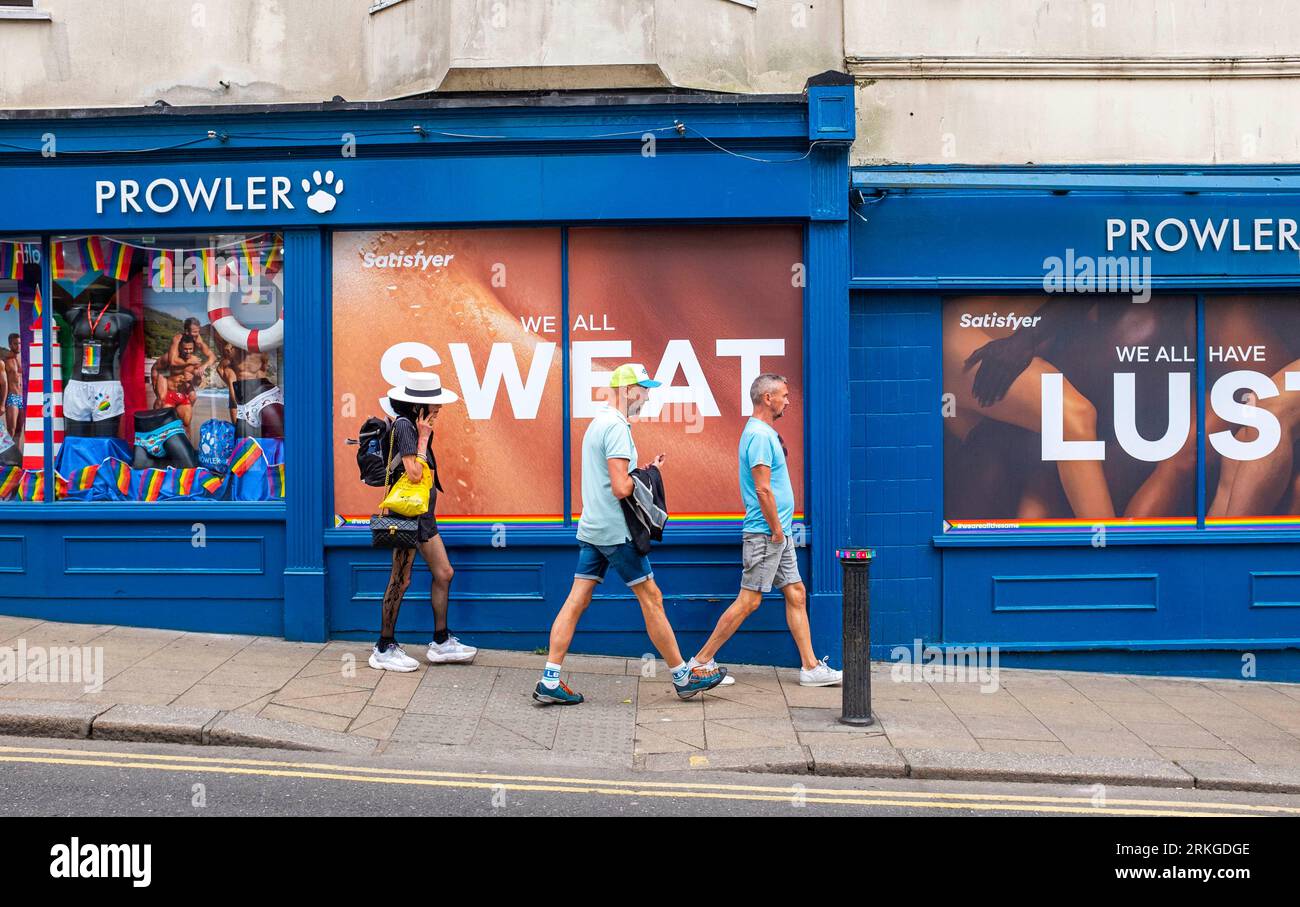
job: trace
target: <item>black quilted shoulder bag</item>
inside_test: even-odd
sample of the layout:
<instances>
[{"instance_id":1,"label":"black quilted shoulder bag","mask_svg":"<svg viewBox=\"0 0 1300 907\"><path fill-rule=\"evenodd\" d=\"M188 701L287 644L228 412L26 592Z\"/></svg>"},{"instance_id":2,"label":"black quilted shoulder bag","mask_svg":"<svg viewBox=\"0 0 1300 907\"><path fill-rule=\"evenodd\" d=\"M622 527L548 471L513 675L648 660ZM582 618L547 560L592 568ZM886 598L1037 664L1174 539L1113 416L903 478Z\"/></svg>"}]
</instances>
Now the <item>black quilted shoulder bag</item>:
<instances>
[{"instance_id":1,"label":"black quilted shoulder bag","mask_svg":"<svg viewBox=\"0 0 1300 907\"><path fill-rule=\"evenodd\" d=\"M391 549L414 549L418 547L418 518L406 517L394 514L381 513L371 515L370 524L372 547ZM388 456L385 462L385 488L389 487L392 460L394 432L390 429L389 435Z\"/></svg>"}]
</instances>

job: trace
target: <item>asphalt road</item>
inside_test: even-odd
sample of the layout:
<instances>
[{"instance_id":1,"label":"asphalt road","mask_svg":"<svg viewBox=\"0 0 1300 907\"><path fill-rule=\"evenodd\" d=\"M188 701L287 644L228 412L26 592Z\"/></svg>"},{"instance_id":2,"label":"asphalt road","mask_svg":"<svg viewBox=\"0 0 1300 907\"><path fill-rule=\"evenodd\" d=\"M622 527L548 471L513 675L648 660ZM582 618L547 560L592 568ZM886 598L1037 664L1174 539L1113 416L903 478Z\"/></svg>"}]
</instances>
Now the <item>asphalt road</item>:
<instances>
[{"instance_id":1,"label":"asphalt road","mask_svg":"<svg viewBox=\"0 0 1300 907\"><path fill-rule=\"evenodd\" d=\"M871 779L705 772L678 775L544 768L517 765L456 767L369 757L252 749L14 738L0 738L0 815L7 816L715 816L1234 816L1263 815L1300 817L1300 797L1176 789L1110 788Z\"/></svg>"}]
</instances>

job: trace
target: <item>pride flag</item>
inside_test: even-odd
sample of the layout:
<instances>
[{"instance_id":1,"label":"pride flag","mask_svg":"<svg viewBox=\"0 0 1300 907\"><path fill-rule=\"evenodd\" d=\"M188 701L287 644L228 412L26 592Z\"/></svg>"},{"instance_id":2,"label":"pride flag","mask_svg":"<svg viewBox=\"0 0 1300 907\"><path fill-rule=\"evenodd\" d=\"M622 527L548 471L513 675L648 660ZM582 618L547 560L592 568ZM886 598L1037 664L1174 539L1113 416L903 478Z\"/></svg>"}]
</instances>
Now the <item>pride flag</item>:
<instances>
[{"instance_id":1,"label":"pride flag","mask_svg":"<svg viewBox=\"0 0 1300 907\"><path fill-rule=\"evenodd\" d=\"M94 499L93 490L99 464L90 464L75 471L65 480L61 475L57 477L57 495L59 499L87 501Z\"/></svg>"},{"instance_id":2,"label":"pride flag","mask_svg":"<svg viewBox=\"0 0 1300 907\"><path fill-rule=\"evenodd\" d=\"M133 247L124 243L114 243L115 247L109 258L109 276L118 281L125 281L129 279L133 255Z\"/></svg>"},{"instance_id":3,"label":"pride flag","mask_svg":"<svg viewBox=\"0 0 1300 907\"><path fill-rule=\"evenodd\" d=\"M257 275L260 262L260 257L255 243L245 238L239 245L243 268L246 272L248 276L252 277Z\"/></svg>"},{"instance_id":4,"label":"pride flag","mask_svg":"<svg viewBox=\"0 0 1300 907\"><path fill-rule=\"evenodd\" d=\"M162 495L167 477L167 470L155 468L142 470L139 489L138 499L147 502L154 502L159 500Z\"/></svg>"},{"instance_id":5,"label":"pride flag","mask_svg":"<svg viewBox=\"0 0 1300 907\"><path fill-rule=\"evenodd\" d=\"M263 451L254 438L245 438L236 448L232 456L230 467L230 472L237 476L243 476L263 455Z\"/></svg>"},{"instance_id":6,"label":"pride flag","mask_svg":"<svg viewBox=\"0 0 1300 907\"><path fill-rule=\"evenodd\" d=\"M33 303L36 315L38 320L42 314L43 308L43 302L39 283L36 284Z\"/></svg>"},{"instance_id":7,"label":"pride flag","mask_svg":"<svg viewBox=\"0 0 1300 907\"><path fill-rule=\"evenodd\" d=\"M215 286L217 278L216 271L216 256L215 249L209 247L201 250L200 255L203 278L203 287L208 288Z\"/></svg>"},{"instance_id":8,"label":"pride flag","mask_svg":"<svg viewBox=\"0 0 1300 907\"><path fill-rule=\"evenodd\" d=\"M80 240L80 248L83 267L86 271L103 271L106 261L99 236L90 236Z\"/></svg>"},{"instance_id":9,"label":"pride flag","mask_svg":"<svg viewBox=\"0 0 1300 907\"><path fill-rule=\"evenodd\" d=\"M168 289L175 286L175 261L170 250L158 250L152 259L150 265L153 276L152 281L156 289Z\"/></svg>"},{"instance_id":10,"label":"pride flag","mask_svg":"<svg viewBox=\"0 0 1300 907\"><path fill-rule=\"evenodd\" d=\"M43 501L44 489L44 475L42 470L24 470L18 486L18 498L22 501Z\"/></svg>"},{"instance_id":11,"label":"pride flag","mask_svg":"<svg viewBox=\"0 0 1300 907\"><path fill-rule=\"evenodd\" d=\"M21 482L23 471L22 467L14 465L0 467L0 500L8 500L15 494Z\"/></svg>"},{"instance_id":12,"label":"pride flag","mask_svg":"<svg viewBox=\"0 0 1300 907\"><path fill-rule=\"evenodd\" d=\"M285 466L282 462L271 467L268 473L268 479L270 491L272 498L285 498Z\"/></svg>"},{"instance_id":13,"label":"pride flag","mask_svg":"<svg viewBox=\"0 0 1300 907\"><path fill-rule=\"evenodd\" d=\"M281 234L273 234L267 250L263 265L263 271L269 276L275 273L282 266L283 256L283 242Z\"/></svg>"},{"instance_id":14,"label":"pride flag","mask_svg":"<svg viewBox=\"0 0 1300 907\"><path fill-rule=\"evenodd\" d=\"M66 261L66 242L62 241L53 241L52 246L51 277L54 279L68 278L68 267Z\"/></svg>"},{"instance_id":15,"label":"pride flag","mask_svg":"<svg viewBox=\"0 0 1300 907\"><path fill-rule=\"evenodd\" d=\"M18 248L16 244L5 242L0 242L0 277L15 279L20 278L21 266L20 257L18 253Z\"/></svg>"}]
</instances>

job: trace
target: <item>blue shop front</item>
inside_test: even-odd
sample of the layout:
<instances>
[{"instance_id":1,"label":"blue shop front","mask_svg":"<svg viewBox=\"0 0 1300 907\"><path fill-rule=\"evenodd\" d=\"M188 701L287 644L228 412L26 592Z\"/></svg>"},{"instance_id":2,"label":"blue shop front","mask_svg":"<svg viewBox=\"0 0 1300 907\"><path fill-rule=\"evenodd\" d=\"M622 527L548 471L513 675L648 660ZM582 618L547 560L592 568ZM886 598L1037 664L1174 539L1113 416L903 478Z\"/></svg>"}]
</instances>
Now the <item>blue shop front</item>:
<instances>
[{"instance_id":1,"label":"blue shop front","mask_svg":"<svg viewBox=\"0 0 1300 907\"><path fill-rule=\"evenodd\" d=\"M1300 316L1300 173L1293 168L855 168L852 177L850 533L856 543L875 544L873 647L880 658L924 644L948 651L997 646L1002 665L1287 680L1300 680Z\"/></svg>"},{"instance_id":2,"label":"blue shop front","mask_svg":"<svg viewBox=\"0 0 1300 907\"><path fill-rule=\"evenodd\" d=\"M462 99L374 104L19 113L0 120L0 319L5 408L0 461L0 612L41 618L315 639L374 637L391 558L370 546L368 522L383 492L360 482L352 438L412 373L434 374L460 397L438 419L439 524L453 564L451 628L472 644L519 649L541 645L571 580L581 499L576 449L613 366L634 360L661 382L636 429L639 450L663 454L671 524L653 560L682 644L707 632L736 592L741 557L735 447L748 412L747 386L762 371L788 375L797 403L782 434L796 480L801 568L809 584L818 653L839 652L839 569L833 553L848 529L847 415L840 401L848 363L848 147L853 137L852 87L846 76L827 73L800 95ZM637 656L650 649L634 597L607 582L586 617L574 650ZM728 659L789 663L796 657L775 597L728 649ZM429 573L417 571L402 611L398 635L430 635Z\"/></svg>"}]
</instances>

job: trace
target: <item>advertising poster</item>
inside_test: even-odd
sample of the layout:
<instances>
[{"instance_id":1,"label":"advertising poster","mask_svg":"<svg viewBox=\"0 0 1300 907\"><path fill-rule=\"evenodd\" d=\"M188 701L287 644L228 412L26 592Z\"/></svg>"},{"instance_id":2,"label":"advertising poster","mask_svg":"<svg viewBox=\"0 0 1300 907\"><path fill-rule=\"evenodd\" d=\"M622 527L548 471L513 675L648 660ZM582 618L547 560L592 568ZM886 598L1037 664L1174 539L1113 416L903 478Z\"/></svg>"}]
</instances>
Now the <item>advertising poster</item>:
<instances>
[{"instance_id":1,"label":"advertising poster","mask_svg":"<svg viewBox=\"0 0 1300 907\"><path fill-rule=\"evenodd\" d=\"M1295 296L1265 295L1207 297L1205 304L1207 441L1206 448L1206 526L1230 528L1295 524L1300 513L1300 477L1297 473L1296 441L1300 439L1300 313Z\"/></svg>"},{"instance_id":2,"label":"advertising poster","mask_svg":"<svg viewBox=\"0 0 1300 907\"><path fill-rule=\"evenodd\" d=\"M443 491L437 496L438 519L494 523L497 519L554 522L563 520L562 267L559 229L485 229L481 230L378 231L336 233L333 244L333 325L335 522L339 525L368 522L384 492L359 482L354 446L346 445L369 416L385 415L385 395L409 373L433 373L461 399L441 408L433 441Z\"/></svg>"},{"instance_id":3,"label":"advertising poster","mask_svg":"<svg viewBox=\"0 0 1300 907\"><path fill-rule=\"evenodd\" d=\"M1132 529L1164 529L1196 526L1196 305L1192 296L1158 296L1142 304L1119 295L958 296L943 303L944 530L1053 529L1105 526Z\"/></svg>"},{"instance_id":4,"label":"advertising poster","mask_svg":"<svg viewBox=\"0 0 1300 907\"><path fill-rule=\"evenodd\" d=\"M644 463L660 452L668 454L664 475L673 520L735 519L741 511L736 462L737 442L751 409L748 385L763 370L790 376L793 405L778 428L786 445L798 512L802 513L803 438L801 233L799 227L729 227L576 228L569 231L569 295L565 314L560 230L510 229L345 232L334 235L333 298L335 525L367 523L383 493L358 481L353 439L367 417L382 414L387 392L411 373L432 373L461 399L442 408L433 437L442 485L436 512L444 522L564 522L566 505L575 518L581 509L578 455L572 455L572 500L564 501L565 430L576 452L612 369L625 361L641 362L661 382L633 428ZM564 346L570 359L571 424L564 426Z\"/></svg>"},{"instance_id":5,"label":"advertising poster","mask_svg":"<svg viewBox=\"0 0 1300 907\"><path fill-rule=\"evenodd\" d=\"M638 452L645 463L658 453L668 454L664 472L668 506L674 520L733 519L743 515L737 475L737 444L752 407L748 387L759 373L776 372L790 379L791 405L776 427L786 447L797 517L803 513L804 423L806 401L802 377L802 237L798 226L710 227L588 228L570 230L569 301L573 349L573 416L570 441L577 451L608 371L625 361L639 362L664 386L655 390L634 429ZM580 485L575 457L572 510L581 511Z\"/></svg>"}]
</instances>

